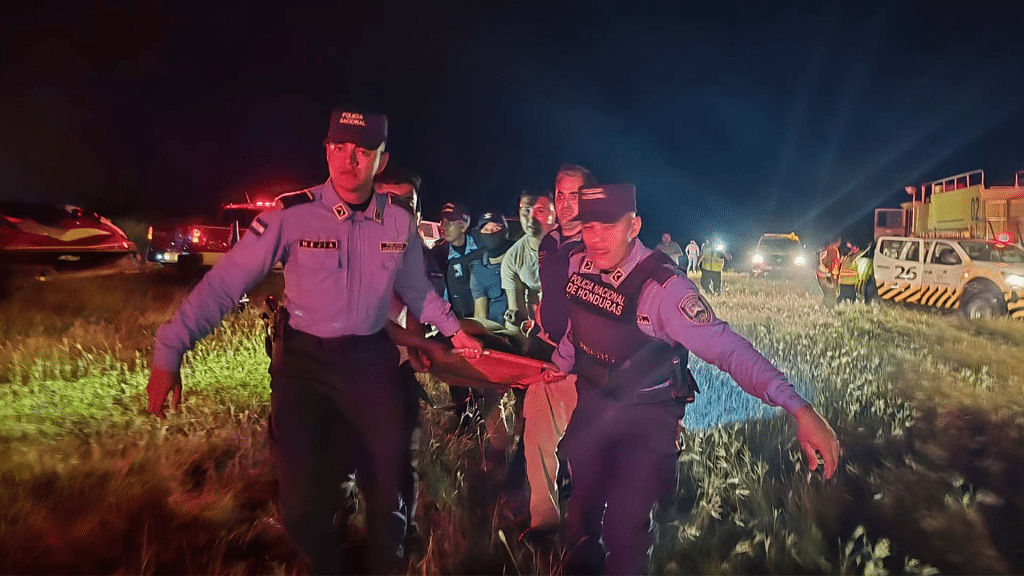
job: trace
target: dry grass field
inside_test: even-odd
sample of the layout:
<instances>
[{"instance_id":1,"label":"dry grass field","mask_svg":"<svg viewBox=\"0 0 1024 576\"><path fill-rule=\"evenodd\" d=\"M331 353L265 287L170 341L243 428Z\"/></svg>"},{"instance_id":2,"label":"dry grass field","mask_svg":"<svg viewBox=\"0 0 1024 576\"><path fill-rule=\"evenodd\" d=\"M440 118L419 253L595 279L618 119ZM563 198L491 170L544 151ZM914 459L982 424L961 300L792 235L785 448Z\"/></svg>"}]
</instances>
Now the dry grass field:
<instances>
[{"instance_id":1,"label":"dry grass field","mask_svg":"<svg viewBox=\"0 0 1024 576\"><path fill-rule=\"evenodd\" d=\"M1024 573L1024 325L1003 320L972 324L954 316L883 307L846 306L826 310L808 285L757 281L734 275L726 277L727 293L711 300L715 310L783 370L836 428L845 449L840 472L830 483L807 471L790 419L746 396L722 373L698 360L691 361L703 392L687 414L688 447L680 459L680 479L675 509L662 511L652 569L657 574L823 573L850 574ZM145 385L152 335L187 292L189 279L159 274L10 286L0 306L0 573L210 574L301 573L306 569L289 545L275 516L275 481L266 441L269 383L258 308L233 315L186 358L183 408L164 422L145 414ZM410 559L408 574L560 574L559 551L516 542L518 526L503 500L495 497L493 470L486 470L479 437L450 434L449 413L425 407L420 518L425 544ZM438 406L446 403L446 388L427 377L424 383ZM253 303L278 288L276 278L257 289Z\"/></svg>"}]
</instances>

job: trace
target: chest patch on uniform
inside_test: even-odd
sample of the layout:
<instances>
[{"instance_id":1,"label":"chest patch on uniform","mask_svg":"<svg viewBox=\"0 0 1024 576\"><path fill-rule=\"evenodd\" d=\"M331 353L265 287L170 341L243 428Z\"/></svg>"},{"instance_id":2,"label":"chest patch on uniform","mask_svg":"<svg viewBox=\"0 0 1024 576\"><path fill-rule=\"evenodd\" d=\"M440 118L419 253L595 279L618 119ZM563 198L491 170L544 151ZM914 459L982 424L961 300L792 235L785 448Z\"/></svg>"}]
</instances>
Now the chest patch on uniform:
<instances>
[{"instance_id":1,"label":"chest patch on uniform","mask_svg":"<svg viewBox=\"0 0 1024 576\"><path fill-rule=\"evenodd\" d=\"M250 224L249 231L254 234L258 237L262 235L266 230L267 225L257 216Z\"/></svg>"},{"instance_id":2,"label":"chest patch on uniform","mask_svg":"<svg viewBox=\"0 0 1024 576\"><path fill-rule=\"evenodd\" d=\"M694 292L683 296L678 305L679 311L696 325L709 325L714 319L714 314L710 306L699 293Z\"/></svg>"},{"instance_id":3,"label":"chest patch on uniform","mask_svg":"<svg viewBox=\"0 0 1024 576\"><path fill-rule=\"evenodd\" d=\"M566 287L566 295L571 299L586 303L602 312L616 317L621 316L626 302L626 296L613 288L593 281L574 272L570 277Z\"/></svg>"},{"instance_id":4,"label":"chest patch on uniform","mask_svg":"<svg viewBox=\"0 0 1024 576\"><path fill-rule=\"evenodd\" d=\"M313 240L303 239L299 241L299 248L319 249L326 250L338 248L338 242L335 240Z\"/></svg>"},{"instance_id":5,"label":"chest patch on uniform","mask_svg":"<svg viewBox=\"0 0 1024 576\"><path fill-rule=\"evenodd\" d=\"M408 244L405 242L380 242L380 248L381 252L390 253L400 253L405 251Z\"/></svg>"}]
</instances>

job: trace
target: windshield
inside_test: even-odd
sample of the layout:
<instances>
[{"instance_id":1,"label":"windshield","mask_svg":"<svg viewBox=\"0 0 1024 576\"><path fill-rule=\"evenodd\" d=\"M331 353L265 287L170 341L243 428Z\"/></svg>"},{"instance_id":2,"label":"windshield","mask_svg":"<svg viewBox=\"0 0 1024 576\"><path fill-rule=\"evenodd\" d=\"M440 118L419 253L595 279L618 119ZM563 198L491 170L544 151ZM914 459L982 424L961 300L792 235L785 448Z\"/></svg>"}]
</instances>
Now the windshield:
<instances>
[{"instance_id":1,"label":"windshield","mask_svg":"<svg viewBox=\"0 0 1024 576\"><path fill-rule=\"evenodd\" d=\"M961 245L972 260L990 262L1017 264L1024 264L1024 250L1016 246L984 241L961 241Z\"/></svg>"},{"instance_id":2,"label":"windshield","mask_svg":"<svg viewBox=\"0 0 1024 576\"><path fill-rule=\"evenodd\" d=\"M758 247L761 251L780 252L795 250L801 248L800 243L789 238L781 237L762 237L759 242Z\"/></svg>"}]
</instances>

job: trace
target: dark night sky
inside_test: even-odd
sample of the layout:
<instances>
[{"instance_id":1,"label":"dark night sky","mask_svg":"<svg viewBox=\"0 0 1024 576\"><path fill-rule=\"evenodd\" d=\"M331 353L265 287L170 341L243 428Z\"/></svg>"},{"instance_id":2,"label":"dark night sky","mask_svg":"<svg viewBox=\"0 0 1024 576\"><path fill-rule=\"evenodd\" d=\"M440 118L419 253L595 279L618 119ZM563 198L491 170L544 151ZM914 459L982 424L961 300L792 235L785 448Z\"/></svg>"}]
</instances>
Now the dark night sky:
<instances>
[{"instance_id":1,"label":"dark night sky","mask_svg":"<svg viewBox=\"0 0 1024 576\"><path fill-rule=\"evenodd\" d=\"M865 214L904 199L903 186L981 167L990 181L1010 182L1024 163L1024 49L1021 43L1024 3L1010 1L749 3L630 2L627 9L600 8L598 2L433 4L413 1L398 3L338 3L327 9L249 4L241 8L140 2L129 9L102 3L61 12L40 3L6 4L0 72L0 199L70 200L113 215L195 213L250 192L274 193L320 183L327 177L321 144L330 107L345 102L390 114L390 148L394 157L424 174L425 218L448 199L462 200L477 212L495 204L512 215L519 189L549 187L558 164L569 161L589 166L601 180L637 183L647 241L665 229L687 238L715 231L740 236L793 229L816 237L850 225L869 236Z\"/></svg>"}]
</instances>

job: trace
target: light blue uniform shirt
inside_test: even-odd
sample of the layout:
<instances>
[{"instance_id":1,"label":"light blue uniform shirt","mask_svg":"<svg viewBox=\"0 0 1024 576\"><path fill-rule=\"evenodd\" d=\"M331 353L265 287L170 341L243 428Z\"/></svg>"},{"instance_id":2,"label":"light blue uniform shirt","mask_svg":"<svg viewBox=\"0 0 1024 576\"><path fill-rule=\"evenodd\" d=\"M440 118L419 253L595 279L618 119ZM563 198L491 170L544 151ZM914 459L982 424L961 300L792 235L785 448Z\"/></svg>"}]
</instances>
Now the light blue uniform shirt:
<instances>
[{"instance_id":1,"label":"light blue uniform shirt","mask_svg":"<svg viewBox=\"0 0 1024 576\"><path fill-rule=\"evenodd\" d=\"M792 414L809 403L799 395L783 373L755 349L751 343L733 331L725 321L717 317L700 295L695 285L685 276L678 274L664 285L650 280L643 286L637 306L637 326L646 334L672 344L681 344L698 357L728 373L744 391L771 406L780 406ZM637 264L653 252L638 240L618 269L600 274L603 281L617 287ZM551 361L563 372L569 373L576 362L571 320L566 335L560 342ZM580 271L587 261L586 253L574 254L569 263L569 274Z\"/></svg>"},{"instance_id":2,"label":"light blue uniform shirt","mask_svg":"<svg viewBox=\"0 0 1024 576\"><path fill-rule=\"evenodd\" d=\"M445 335L453 335L460 327L447 302L435 293L425 273L423 251L412 217L406 209L389 203L388 195L375 194L365 212L355 212L341 200L329 180L323 185L279 197L278 206L258 216L238 243L210 270L169 322L161 326L156 335L153 366L169 370L179 370L182 357L199 339L211 333L242 295L258 283L279 260L284 264L285 300L291 328L323 338L377 333L386 326L391 295L394 291L418 319L435 325Z\"/></svg>"}]
</instances>

